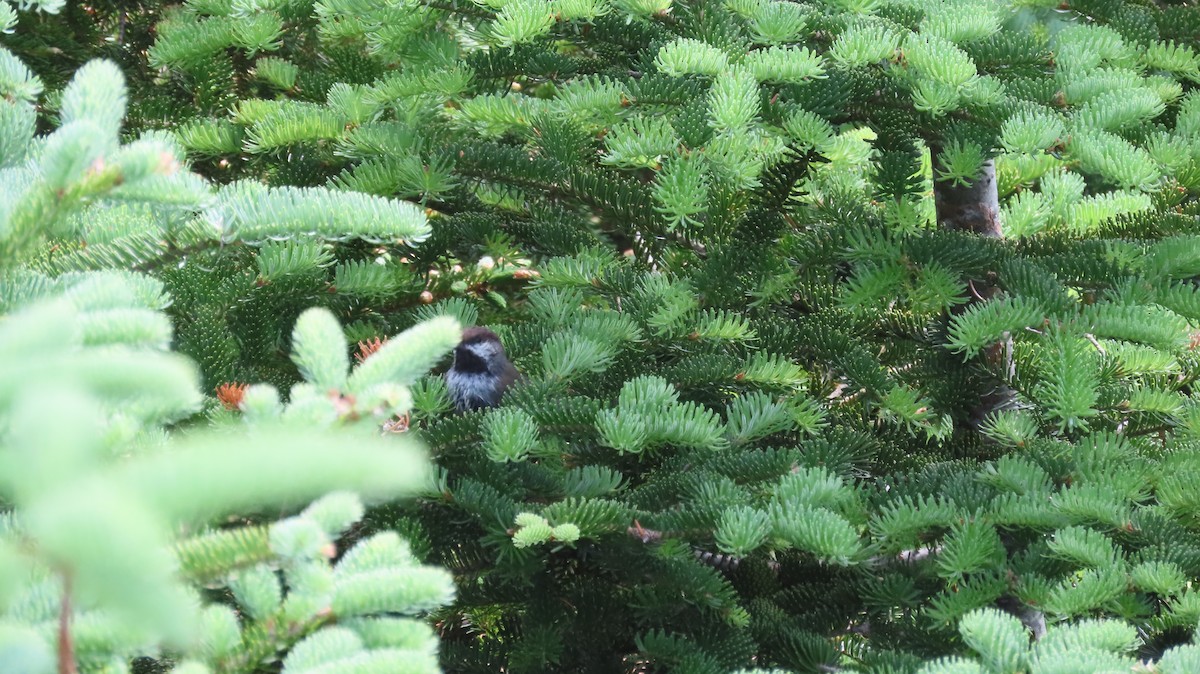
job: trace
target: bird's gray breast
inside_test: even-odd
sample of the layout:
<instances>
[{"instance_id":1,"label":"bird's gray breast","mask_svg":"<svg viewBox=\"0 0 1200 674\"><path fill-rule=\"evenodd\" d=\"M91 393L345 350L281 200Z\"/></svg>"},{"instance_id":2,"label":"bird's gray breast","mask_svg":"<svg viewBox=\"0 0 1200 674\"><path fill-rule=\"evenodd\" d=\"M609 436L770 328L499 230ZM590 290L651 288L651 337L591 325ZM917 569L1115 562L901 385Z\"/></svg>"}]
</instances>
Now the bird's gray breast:
<instances>
[{"instance_id":1,"label":"bird's gray breast","mask_svg":"<svg viewBox=\"0 0 1200 674\"><path fill-rule=\"evenodd\" d=\"M456 408L463 411L486 406L493 406L499 403L499 393L497 385L497 376L490 373L463 373L452 369L446 372L447 385Z\"/></svg>"}]
</instances>

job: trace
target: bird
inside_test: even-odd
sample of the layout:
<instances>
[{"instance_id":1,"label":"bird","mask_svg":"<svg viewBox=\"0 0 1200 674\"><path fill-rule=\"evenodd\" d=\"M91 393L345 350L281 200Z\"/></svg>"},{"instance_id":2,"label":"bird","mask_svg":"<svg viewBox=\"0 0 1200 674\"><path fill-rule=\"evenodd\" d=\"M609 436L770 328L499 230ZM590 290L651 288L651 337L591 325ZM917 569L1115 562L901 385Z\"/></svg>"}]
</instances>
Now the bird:
<instances>
[{"instance_id":1,"label":"bird","mask_svg":"<svg viewBox=\"0 0 1200 674\"><path fill-rule=\"evenodd\" d=\"M459 345L455 348L452 366L445 374L445 381L455 408L460 412L497 406L506 389L525 378L509 360L498 336L492 330L476 326L464 329Z\"/></svg>"}]
</instances>

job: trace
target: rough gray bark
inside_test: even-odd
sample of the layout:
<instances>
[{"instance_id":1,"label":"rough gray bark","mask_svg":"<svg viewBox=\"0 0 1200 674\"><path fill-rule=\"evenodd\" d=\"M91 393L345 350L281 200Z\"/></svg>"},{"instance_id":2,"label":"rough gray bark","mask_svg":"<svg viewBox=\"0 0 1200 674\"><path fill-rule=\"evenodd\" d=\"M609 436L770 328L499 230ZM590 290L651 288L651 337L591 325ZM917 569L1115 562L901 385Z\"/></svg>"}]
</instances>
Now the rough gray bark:
<instances>
[{"instance_id":1,"label":"rough gray bark","mask_svg":"<svg viewBox=\"0 0 1200 674\"><path fill-rule=\"evenodd\" d=\"M981 173L973 183L965 186L943 181L936 181L934 187L935 205L939 224L943 229L973 232L982 236L997 238L1003 237L1000 224L998 194L994 162L989 160L984 163ZM933 157L936 167L937 155L935 151Z\"/></svg>"},{"instance_id":2,"label":"rough gray bark","mask_svg":"<svg viewBox=\"0 0 1200 674\"><path fill-rule=\"evenodd\" d=\"M945 181L934 181L935 207L939 226L947 230L964 231L991 238L1003 238L999 210L998 190L994 162L988 159L984 164L979 176L970 185L960 185ZM970 417L970 425L977 430L990 412L1013 407L1016 403L1016 393L1004 382L1013 378L1012 344L1010 338L984 350L984 360L1004 374L1003 379L974 405ZM972 282L973 301L987 301L995 295L997 289L980 278ZM932 148L934 166L938 165L938 149Z\"/></svg>"}]
</instances>

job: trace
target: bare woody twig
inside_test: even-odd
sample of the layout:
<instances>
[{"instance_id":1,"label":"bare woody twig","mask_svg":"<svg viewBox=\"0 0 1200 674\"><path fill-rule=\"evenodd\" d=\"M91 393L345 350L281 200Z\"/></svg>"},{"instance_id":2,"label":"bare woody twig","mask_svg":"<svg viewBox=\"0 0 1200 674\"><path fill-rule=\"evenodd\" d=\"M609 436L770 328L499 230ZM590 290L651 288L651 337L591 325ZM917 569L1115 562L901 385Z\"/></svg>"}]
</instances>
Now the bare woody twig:
<instances>
[{"instance_id":1,"label":"bare woody twig","mask_svg":"<svg viewBox=\"0 0 1200 674\"><path fill-rule=\"evenodd\" d=\"M63 585L60 609L58 637L58 674L77 674L77 668L74 657L73 644L70 628L71 610L72 579L69 571L63 571Z\"/></svg>"}]
</instances>

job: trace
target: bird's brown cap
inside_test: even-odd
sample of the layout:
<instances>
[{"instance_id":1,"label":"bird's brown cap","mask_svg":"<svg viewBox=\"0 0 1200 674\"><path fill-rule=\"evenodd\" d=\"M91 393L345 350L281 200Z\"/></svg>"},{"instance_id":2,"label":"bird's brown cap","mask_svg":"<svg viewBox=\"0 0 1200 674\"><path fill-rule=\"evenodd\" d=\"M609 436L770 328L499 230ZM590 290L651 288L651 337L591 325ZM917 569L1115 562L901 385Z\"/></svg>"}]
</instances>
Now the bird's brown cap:
<instances>
[{"instance_id":1,"label":"bird's brown cap","mask_svg":"<svg viewBox=\"0 0 1200 674\"><path fill-rule=\"evenodd\" d=\"M491 340L500 341L498 337L494 332L487 328L479 326L473 326L463 330L461 340L462 343L477 343Z\"/></svg>"}]
</instances>

